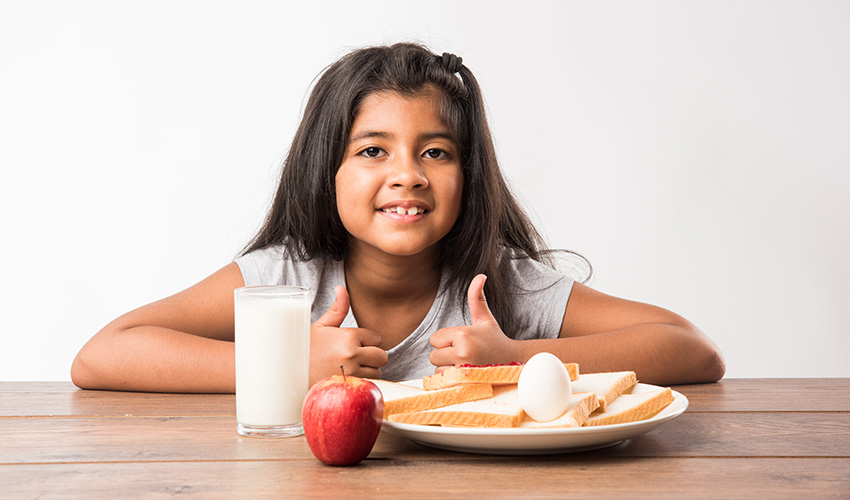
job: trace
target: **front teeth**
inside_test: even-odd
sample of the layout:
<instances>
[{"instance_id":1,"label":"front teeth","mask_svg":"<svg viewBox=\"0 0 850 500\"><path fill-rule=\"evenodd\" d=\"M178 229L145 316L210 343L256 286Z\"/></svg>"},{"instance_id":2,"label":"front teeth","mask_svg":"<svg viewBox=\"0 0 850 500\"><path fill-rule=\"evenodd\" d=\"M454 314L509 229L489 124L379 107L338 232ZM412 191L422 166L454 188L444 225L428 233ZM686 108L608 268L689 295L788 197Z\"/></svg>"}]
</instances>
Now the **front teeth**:
<instances>
[{"instance_id":1,"label":"front teeth","mask_svg":"<svg viewBox=\"0 0 850 500\"><path fill-rule=\"evenodd\" d=\"M400 215L415 215L426 212L424 209L420 209L416 207L412 207L408 209L401 207L397 207L383 210L386 212L394 212Z\"/></svg>"}]
</instances>

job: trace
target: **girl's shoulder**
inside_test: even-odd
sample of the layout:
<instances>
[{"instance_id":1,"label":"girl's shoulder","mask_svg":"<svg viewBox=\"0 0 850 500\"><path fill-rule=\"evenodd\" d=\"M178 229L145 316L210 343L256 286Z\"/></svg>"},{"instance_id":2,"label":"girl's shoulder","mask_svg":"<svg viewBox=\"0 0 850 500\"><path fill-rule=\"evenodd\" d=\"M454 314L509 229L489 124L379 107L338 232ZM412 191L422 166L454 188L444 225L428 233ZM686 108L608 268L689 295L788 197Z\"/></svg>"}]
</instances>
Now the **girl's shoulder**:
<instances>
[{"instance_id":1,"label":"girl's shoulder","mask_svg":"<svg viewBox=\"0 0 850 500\"><path fill-rule=\"evenodd\" d=\"M558 282L566 281L571 283L573 279L557 267L555 263L534 259L526 253L515 249L506 249L503 253L499 265L499 271L506 283L512 284L517 289L527 291L548 288Z\"/></svg>"},{"instance_id":2,"label":"girl's shoulder","mask_svg":"<svg viewBox=\"0 0 850 500\"><path fill-rule=\"evenodd\" d=\"M498 268L505 278L517 282L536 282L550 285L559 282L573 283L578 282L585 283L590 280L593 270L588 260L580 254L569 250L542 250L537 258L533 258L523 251L516 249L504 249Z\"/></svg>"},{"instance_id":3,"label":"girl's shoulder","mask_svg":"<svg viewBox=\"0 0 850 500\"><path fill-rule=\"evenodd\" d=\"M511 332L511 337L518 340L540 338L554 338L559 331L566 306L575 280L549 262L538 260L521 251L504 251L498 270L502 279L504 293L510 308L504 320L503 328L508 328Z\"/></svg>"},{"instance_id":4,"label":"girl's shoulder","mask_svg":"<svg viewBox=\"0 0 850 500\"><path fill-rule=\"evenodd\" d=\"M307 260L300 259L291 255L284 244L276 244L247 252L234 260L242 272L246 286L280 285L285 284L304 286L316 286L328 273L337 274L342 262L318 258Z\"/></svg>"}]
</instances>

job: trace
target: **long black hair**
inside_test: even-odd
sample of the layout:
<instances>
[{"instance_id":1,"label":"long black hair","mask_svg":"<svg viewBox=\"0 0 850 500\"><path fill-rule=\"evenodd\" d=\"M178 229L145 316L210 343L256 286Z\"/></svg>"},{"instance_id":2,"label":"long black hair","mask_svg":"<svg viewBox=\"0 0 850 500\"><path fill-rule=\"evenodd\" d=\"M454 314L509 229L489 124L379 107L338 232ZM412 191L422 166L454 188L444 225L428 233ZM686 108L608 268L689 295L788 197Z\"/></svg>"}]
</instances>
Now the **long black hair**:
<instances>
[{"instance_id":1,"label":"long black hair","mask_svg":"<svg viewBox=\"0 0 850 500\"><path fill-rule=\"evenodd\" d=\"M372 93L392 91L410 97L437 90L441 97L441 116L455 135L464 181L460 214L454 226L443 239L437 267L446 275L445 283L454 299L465 304L465 292L472 278L479 273L487 273L486 292L489 307L505 332L512 337L514 323L509 295L514 289L502 275L504 259L520 257L550 262L542 239L508 188L499 167L485 113L481 90L471 71L452 56L440 57L418 44L401 43L356 50L346 55L325 70L312 89L301 121L282 169L282 178L263 227L242 253L283 243L288 257L307 260L314 258L344 260L348 253L348 235L340 219L336 203L335 176L342 162L353 122L363 100Z\"/></svg>"}]
</instances>

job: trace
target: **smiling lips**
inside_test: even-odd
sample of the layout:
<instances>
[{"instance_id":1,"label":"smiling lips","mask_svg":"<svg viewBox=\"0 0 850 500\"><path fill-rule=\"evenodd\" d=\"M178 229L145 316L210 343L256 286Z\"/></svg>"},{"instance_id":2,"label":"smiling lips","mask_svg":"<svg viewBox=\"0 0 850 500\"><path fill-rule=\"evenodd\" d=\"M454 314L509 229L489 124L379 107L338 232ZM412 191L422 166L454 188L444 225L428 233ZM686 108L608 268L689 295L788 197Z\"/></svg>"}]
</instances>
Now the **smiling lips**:
<instances>
[{"instance_id":1,"label":"smiling lips","mask_svg":"<svg viewBox=\"0 0 850 500\"><path fill-rule=\"evenodd\" d=\"M428 212L428 210L424 208L418 207L412 207L406 208L399 206L395 207L390 207L379 210L384 213L391 213L401 215L413 215L424 214Z\"/></svg>"},{"instance_id":2,"label":"smiling lips","mask_svg":"<svg viewBox=\"0 0 850 500\"><path fill-rule=\"evenodd\" d=\"M431 212L430 207L423 202L410 199L402 199L386 203L378 209L378 212L386 215L397 222L410 223L418 221Z\"/></svg>"}]
</instances>

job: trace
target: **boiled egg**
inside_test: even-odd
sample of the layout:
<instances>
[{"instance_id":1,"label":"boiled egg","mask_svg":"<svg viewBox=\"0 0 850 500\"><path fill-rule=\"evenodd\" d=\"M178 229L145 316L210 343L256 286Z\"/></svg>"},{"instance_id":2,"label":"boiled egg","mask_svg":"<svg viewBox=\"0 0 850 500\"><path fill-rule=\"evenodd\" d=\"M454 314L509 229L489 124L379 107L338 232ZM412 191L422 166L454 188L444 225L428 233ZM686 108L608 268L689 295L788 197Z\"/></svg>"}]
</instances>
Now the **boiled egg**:
<instances>
[{"instance_id":1,"label":"boiled egg","mask_svg":"<svg viewBox=\"0 0 850 500\"><path fill-rule=\"evenodd\" d=\"M543 352L535 355L524 365L518 380L518 397L520 405L529 417L539 422L546 422L556 419L565 413L570 403L571 391L571 383L569 373L561 360L551 353Z\"/></svg>"}]
</instances>

